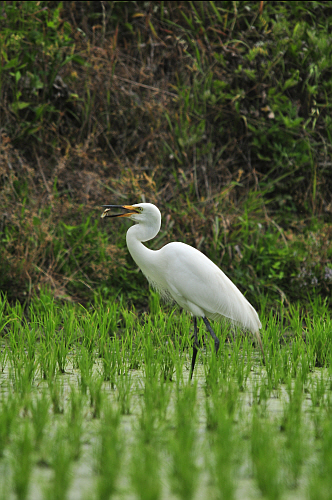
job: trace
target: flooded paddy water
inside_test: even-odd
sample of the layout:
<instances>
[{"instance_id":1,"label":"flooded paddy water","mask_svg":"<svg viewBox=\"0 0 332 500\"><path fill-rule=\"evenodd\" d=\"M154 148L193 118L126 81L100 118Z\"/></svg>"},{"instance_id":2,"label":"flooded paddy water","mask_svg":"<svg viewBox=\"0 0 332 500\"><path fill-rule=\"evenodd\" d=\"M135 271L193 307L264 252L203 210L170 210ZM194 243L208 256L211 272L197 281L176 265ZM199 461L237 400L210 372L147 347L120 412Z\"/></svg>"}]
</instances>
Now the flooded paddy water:
<instances>
[{"instance_id":1,"label":"flooded paddy water","mask_svg":"<svg viewBox=\"0 0 332 500\"><path fill-rule=\"evenodd\" d=\"M329 314L321 311L306 330L306 336L294 329L290 336L280 336L280 326L270 318L264 318L263 341L268 363L264 367L258 350L249 336L238 334L233 340L229 330L215 328L222 342L219 356L215 356L213 346L207 343L200 350L193 380L189 380L191 331L190 318L181 313L138 316L133 311L102 309L60 309L52 302L46 307L30 312L29 321L8 307L6 319L3 323L0 364L0 499L182 499L327 499L332 489L332 410L330 361L332 329ZM300 323L294 313L293 326Z\"/></svg>"}]
</instances>

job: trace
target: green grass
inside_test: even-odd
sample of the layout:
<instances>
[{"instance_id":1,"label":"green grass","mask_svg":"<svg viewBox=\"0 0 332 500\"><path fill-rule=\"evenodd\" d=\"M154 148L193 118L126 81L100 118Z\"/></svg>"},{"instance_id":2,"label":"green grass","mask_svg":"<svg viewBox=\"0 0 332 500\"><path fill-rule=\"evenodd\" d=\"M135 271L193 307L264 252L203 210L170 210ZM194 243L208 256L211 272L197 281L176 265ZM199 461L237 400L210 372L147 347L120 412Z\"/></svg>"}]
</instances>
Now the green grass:
<instances>
[{"instance_id":1,"label":"green grass","mask_svg":"<svg viewBox=\"0 0 332 500\"><path fill-rule=\"evenodd\" d=\"M0 284L11 302L28 300L45 285L51 286L55 296L90 304L97 289L104 298L123 294L134 303L146 307L141 291L148 288L124 246L126 225L101 222L99 205L106 203L134 203L145 200L159 205L163 216L162 232L149 244L155 249L171 241L183 241L201 249L245 291L250 302L256 307L264 295L272 308L277 300L306 303L308 294L325 296L331 305L332 289L332 254L331 201L332 158L331 2L155 2L84 2L78 5L74 2L3 2L0 14L0 42L2 62L0 69L1 130L0 171Z\"/></svg>"},{"instance_id":2,"label":"green grass","mask_svg":"<svg viewBox=\"0 0 332 500\"><path fill-rule=\"evenodd\" d=\"M88 498L102 499L135 497L140 499L243 498L327 498L332 486L331 418L332 404L331 364L332 321L325 303L312 300L304 316L299 306L261 316L264 329L262 337L268 364L263 366L259 352L249 335L234 331L227 325L213 325L222 342L217 358L210 340L202 331L202 344L193 381L189 381L192 324L189 316L177 310L163 311L155 295L151 296L151 312L140 315L125 308L122 301L103 302L99 300L89 309L70 303L59 303L44 291L25 311L19 304L11 306L2 295L0 418L0 498Z\"/></svg>"},{"instance_id":3,"label":"green grass","mask_svg":"<svg viewBox=\"0 0 332 500\"><path fill-rule=\"evenodd\" d=\"M212 2L28 2L3 2L0 18L1 65L0 72L1 131L0 174L0 288L8 294L0 298L0 498L244 498L329 498L331 487L332 326L331 321L332 273L331 179L332 133L331 104L331 2ZM125 243L126 224L100 222L100 203L133 203L146 200L159 205L163 218L161 232L149 245L154 250L171 241L183 241L200 249L227 273L260 312L266 367L250 337L223 325L214 325L222 345L216 358L210 338L200 333L203 342L193 380L189 383L192 325L189 316L162 304L154 292L146 305L148 284L129 256Z\"/></svg>"}]
</instances>

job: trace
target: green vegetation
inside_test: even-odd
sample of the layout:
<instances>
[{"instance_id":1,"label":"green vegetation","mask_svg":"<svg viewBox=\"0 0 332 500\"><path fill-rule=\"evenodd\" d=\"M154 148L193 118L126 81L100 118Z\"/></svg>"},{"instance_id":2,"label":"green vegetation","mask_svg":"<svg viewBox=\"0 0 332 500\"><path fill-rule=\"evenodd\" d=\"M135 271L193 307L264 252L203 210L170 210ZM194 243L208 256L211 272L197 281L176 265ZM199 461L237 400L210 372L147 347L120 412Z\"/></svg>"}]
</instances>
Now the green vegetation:
<instances>
[{"instance_id":1,"label":"green vegetation","mask_svg":"<svg viewBox=\"0 0 332 500\"><path fill-rule=\"evenodd\" d=\"M151 244L154 249L176 238L198 247L226 271L257 308L264 298L269 309L278 300L307 302L309 293L332 299L331 168L331 77L332 57L330 32L332 2L220 2L3 2L0 14L1 69L0 74L1 137L0 148L0 286L10 300L29 301L44 286L50 286L55 296L90 303L96 291L104 297L122 295L146 309L147 284L137 271L125 248L125 224L101 223L99 204L150 201L159 205L163 215L162 233Z\"/></svg>"},{"instance_id":2,"label":"green vegetation","mask_svg":"<svg viewBox=\"0 0 332 500\"><path fill-rule=\"evenodd\" d=\"M37 499L212 498L329 499L332 491L331 417L332 335L332 196L332 57L331 42L332 2L218 2L7 2L0 6L0 498ZM251 337L228 326L213 325L222 345L217 357L204 334L193 381L189 382L192 327L189 316L160 302L128 254L125 243L126 222L100 221L102 203L136 203L144 200L157 204L163 217L161 233L148 245L154 249L177 239L199 248L226 272L258 310L263 325L262 338L268 363L264 366Z\"/></svg>"},{"instance_id":3,"label":"green vegetation","mask_svg":"<svg viewBox=\"0 0 332 500\"><path fill-rule=\"evenodd\" d=\"M69 498L126 498L132 495L141 499L178 498L256 498L260 493L266 498L276 499L294 495L298 498L327 498L332 486L331 463L331 426L332 320L326 304L319 301L313 302L304 318L299 308L285 310L280 305L279 316L286 311L283 324L270 321L263 314L263 342L267 358L266 369L262 364L259 349L254 346L252 338L238 332L235 338L231 327L213 325L222 341L220 351L216 358L213 344L204 336L193 381L189 381L191 357L191 321L189 316L176 310L164 313L159 309L141 315L127 309L119 303L99 302L87 309L70 303L61 304L44 291L39 298L32 301L26 316L22 315L20 303L12 306L1 296L5 324L1 330L0 447L0 498ZM118 326L116 333L110 322L105 328L105 318L116 305ZM324 343L314 329L318 316L325 327ZM57 355L62 345L66 346L65 356ZM315 368L318 359L324 360L320 368ZM173 328L168 327L171 314Z\"/></svg>"}]
</instances>

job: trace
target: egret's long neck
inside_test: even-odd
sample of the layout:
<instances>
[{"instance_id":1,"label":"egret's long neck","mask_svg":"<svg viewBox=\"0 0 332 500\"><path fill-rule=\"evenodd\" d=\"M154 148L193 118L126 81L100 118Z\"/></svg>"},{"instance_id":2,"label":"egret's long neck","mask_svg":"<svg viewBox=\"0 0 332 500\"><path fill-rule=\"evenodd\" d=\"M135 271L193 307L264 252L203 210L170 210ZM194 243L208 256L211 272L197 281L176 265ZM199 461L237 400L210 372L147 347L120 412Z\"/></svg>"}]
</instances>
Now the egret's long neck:
<instances>
[{"instance_id":1,"label":"egret's long neck","mask_svg":"<svg viewBox=\"0 0 332 500\"><path fill-rule=\"evenodd\" d=\"M153 224L149 225L142 223L138 223L129 228L126 235L126 240L128 249L132 257L145 275L149 277L153 272L154 251L147 248L142 242L147 241L155 237L158 233L160 228L160 224Z\"/></svg>"}]
</instances>

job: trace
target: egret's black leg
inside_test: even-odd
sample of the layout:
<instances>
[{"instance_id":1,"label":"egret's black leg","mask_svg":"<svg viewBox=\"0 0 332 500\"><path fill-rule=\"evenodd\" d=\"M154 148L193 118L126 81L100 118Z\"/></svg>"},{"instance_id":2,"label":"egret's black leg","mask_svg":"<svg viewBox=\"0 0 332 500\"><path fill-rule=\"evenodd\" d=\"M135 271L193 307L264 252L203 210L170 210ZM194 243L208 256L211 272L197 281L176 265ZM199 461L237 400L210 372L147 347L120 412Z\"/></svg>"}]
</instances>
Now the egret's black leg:
<instances>
[{"instance_id":1,"label":"egret's black leg","mask_svg":"<svg viewBox=\"0 0 332 500\"><path fill-rule=\"evenodd\" d=\"M216 355L218 351L220 343L208 320L206 317L203 317L203 320L205 324L207 329L211 335L214 340L215 346Z\"/></svg>"},{"instance_id":2,"label":"egret's black leg","mask_svg":"<svg viewBox=\"0 0 332 500\"><path fill-rule=\"evenodd\" d=\"M194 369L197 355L198 349L197 350L198 345L197 328L197 319L195 315L194 317L194 334L193 349L193 353L191 367L190 375L190 379L192 379Z\"/></svg>"}]
</instances>

